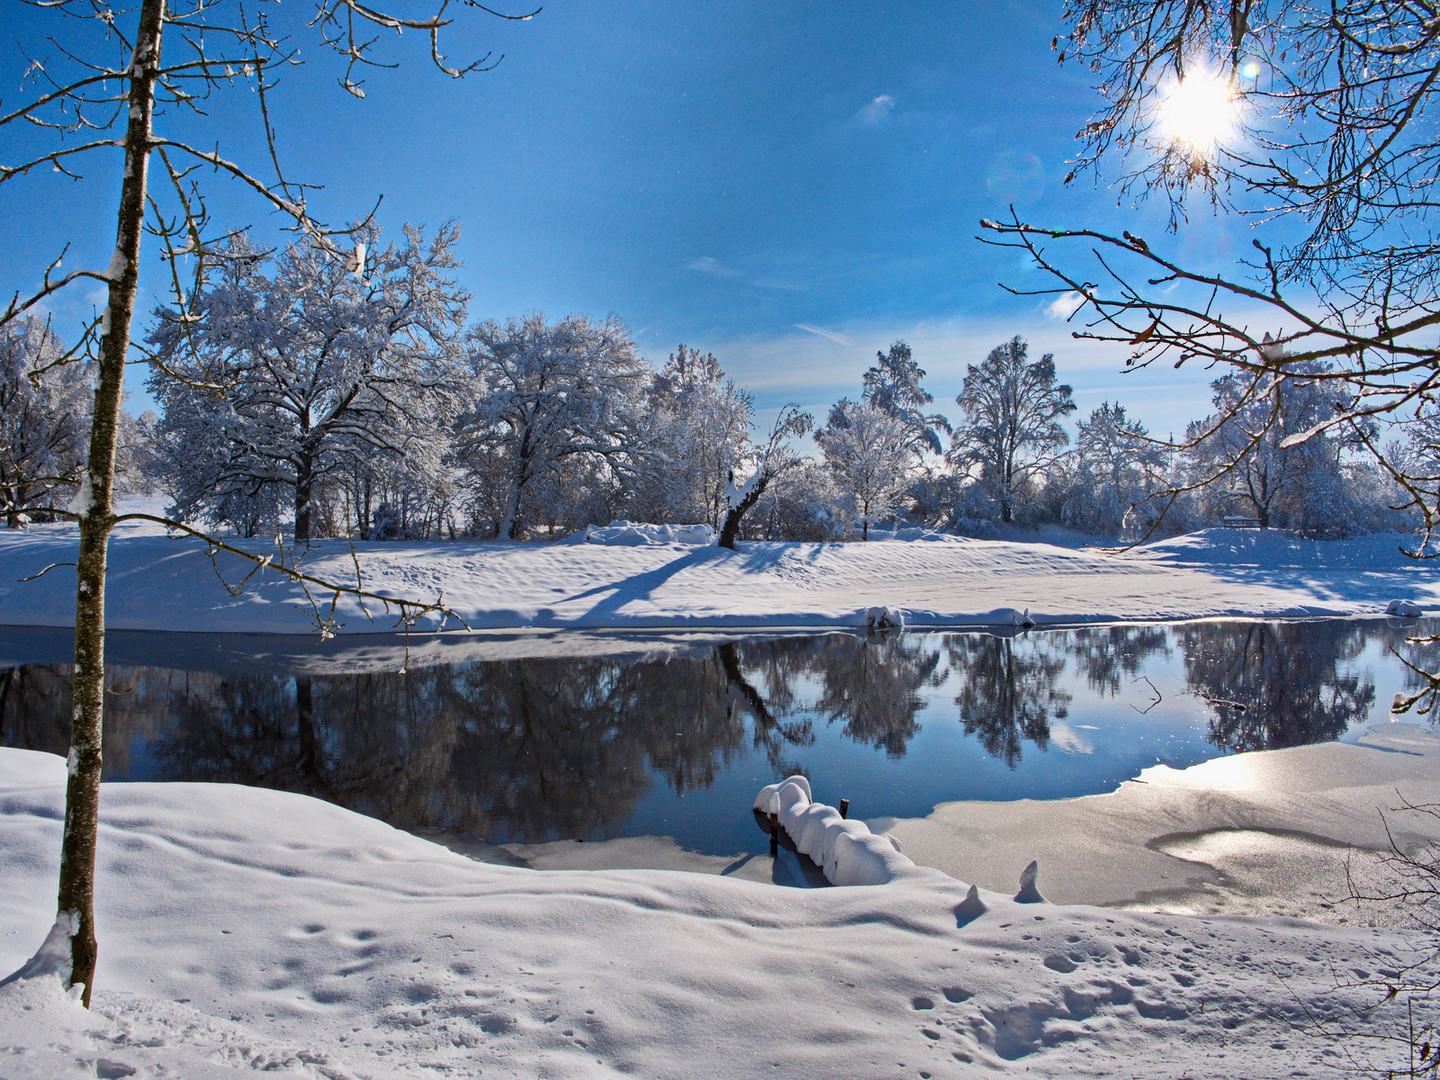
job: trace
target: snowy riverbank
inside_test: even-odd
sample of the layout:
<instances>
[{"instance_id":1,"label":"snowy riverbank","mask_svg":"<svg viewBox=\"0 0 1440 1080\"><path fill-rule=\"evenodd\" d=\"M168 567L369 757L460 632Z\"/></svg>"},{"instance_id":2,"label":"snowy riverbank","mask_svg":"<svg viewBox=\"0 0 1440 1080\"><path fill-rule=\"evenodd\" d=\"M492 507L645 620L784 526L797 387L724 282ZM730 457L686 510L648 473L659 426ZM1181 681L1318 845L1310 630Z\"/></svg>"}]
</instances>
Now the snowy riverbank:
<instances>
[{"instance_id":1,"label":"snowy riverbank","mask_svg":"<svg viewBox=\"0 0 1440 1080\"><path fill-rule=\"evenodd\" d=\"M976 1074L1115 1077L1330 1076L1349 1052L1379 1049L1336 1039L1320 1020L1375 1001L1371 988L1334 989L1335 982L1383 980L1409 959L1410 933L1266 920L1212 919L1027 903L982 890L983 913L962 908L966 884L922 868L888 885L799 891L716 876L653 871L540 872L483 865L374 821L301 796L223 785L114 784L106 787L99 876L101 961L93 1016L62 1000L54 983L15 984L0 991L0 1075L16 1080L106 1076L217 1078L251 1073L328 1079L442 1076L658 1077L968 1077ZM43 938L50 916L64 771L60 758L3 749L0 770L6 888L0 891L0 968L15 968ZM1343 1016L1340 1027L1399 1023L1401 1009L1379 1017Z\"/></svg>"},{"instance_id":2,"label":"snowy riverbank","mask_svg":"<svg viewBox=\"0 0 1440 1080\"><path fill-rule=\"evenodd\" d=\"M336 582L362 581L370 590L422 602L442 601L473 629L565 628L676 629L864 626L872 607L900 608L910 626L1013 626L1025 610L1039 625L1238 616L1301 617L1382 613L1390 599L1408 599L1431 611L1440 608L1440 577L1433 562L1416 562L1400 553L1409 538L1390 534L1329 543L1297 540L1269 531L1209 530L1125 552L949 537L864 543L753 543L735 550L676 543L364 543L320 542L302 557L306 571ZM250 567L222 552L213 566L202 544L141 524L121 525L111 545L108 624L112 629L314 634L313 610L299 587L270 574L253 580L235 597L216 578L238 584ZM0 531L0 625L70 626L73 620L75 535L72 525ZM337 610L341 633L390 632L396 620L371 602L369 618L354 600L342 597ZM246 548L268 555L274 546L255 541ZM328 611L328 596L313 596Z\"/></svg>"}]
</instances>

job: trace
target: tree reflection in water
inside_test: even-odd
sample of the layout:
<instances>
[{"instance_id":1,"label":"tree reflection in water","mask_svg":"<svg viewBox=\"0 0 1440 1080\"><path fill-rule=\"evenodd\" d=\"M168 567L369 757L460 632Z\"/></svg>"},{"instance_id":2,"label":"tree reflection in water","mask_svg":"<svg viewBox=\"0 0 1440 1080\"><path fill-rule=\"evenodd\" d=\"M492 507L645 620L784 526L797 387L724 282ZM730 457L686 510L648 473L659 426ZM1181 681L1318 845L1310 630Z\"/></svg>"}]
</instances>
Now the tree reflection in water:
<instances>
[{"instance_id":1,"label":"tree reflection in water","mask_svg":"<svg viewBox=\"0 0 1440 1080\"><path fill-rule=\"evenodd\" d=\"M852 639L830 636L828 648L816 659L823 688L813 708L834 723L841 723L844 734L858 743L882 750L891 758L902 758L920 727L916 715L927 706L928 698L921 691L942 685L949 671L940 667L942 656L931 637L889 633L864 637L856 649Z\"/></svg>"},{"instance_id":2,"label":"tree reflection in water","mask_svg":"<svg viewBox=\"0 0 1440 1080\"><path fill-rule=\"evenodd\" d=\"M976 737L989 754L1002 759L1013 769L1021 759L1025 739L1043 750L1049 745L1051 719L1064 719L1073 696L1057 684L1065 666L1065 655L1056 636L999 637L987 635L956 635L948 637L945 645L961 688L954 698L966 734Z\"/></svg>"},{"instance_id":3,"label":"tree reflection in water","mask_svg":"<svg viewBox=\"0 0 1440 1080\"><path fill-rule=\"evenodd\" d=\"M1092 691L1103 697L1118 697L1128 685L1140 678L1148 663L1155 657L1169 658L1172 651L1169 643L1172 629L1159 626L1102 626L1083 628L1070 632L1067 654Z\"/></svg>"},{"instance_id":4,"label":"tree reflection in water","mask_svg":"<svg viewBox=\"0 0 1440 1080\"><path fill-rule=\"evenodd\" d=\"M1209 739L1218 747L1232 751L1273 749L1338 739L1353 721L1367 717L1375 699L1375 687L1369 675L1341 674L1338 666L1357 657L1365 645L1365 632L1359 625L1337 622L1206 624L1180 629L1188 688L1210 708Z\"/></svg>"},{"instance_id":5,"label":"tree reflection in water","mask_svg":"<svg viewBox=\"0 0 1440 1080\"><path fill-rule=\"evenodd\" d=\"M1204 719L1211 744L1227 750L1270 748L1332 738L1368 714L1377 694L1371 677L1347 673L1369 639L1400 647L1413 627L1335 623L1100 627L1009 637L980 634L830 634L707 645L641 658L583 657L498 660L354 675L221 673L140 667L113 668L105 747L109 778L239 782L314 795L407 828L435 828L503 841L603 837L623 833L641 800L667 788L676 798L738 781L763 783L816 763L832 781L837 748L863 746L891 764L905 759L923 727L926 710L954 716L982 751L1016 770L1027 748L1049 747L1052 724L1070 715L1075 698L1116 700L1141 678L1179 678L1170 657L1180 650L1187 687L1200 702L1182 710L1171 694L1171 719ZM68 743L69 665L0 668L0 743L63 753ZM979 758L936 724L926 745L952 763L942 798L965 797L964 763ZM1096 776L1144 756L1116 725L1108 763L1096 759ZM920 759L913 770L921 802L940 767ZM1062 762L1072 790L1078 761ZM1204 745L1195 727L1185 724L1195 749Z\"/></svg>"}]
</instances>

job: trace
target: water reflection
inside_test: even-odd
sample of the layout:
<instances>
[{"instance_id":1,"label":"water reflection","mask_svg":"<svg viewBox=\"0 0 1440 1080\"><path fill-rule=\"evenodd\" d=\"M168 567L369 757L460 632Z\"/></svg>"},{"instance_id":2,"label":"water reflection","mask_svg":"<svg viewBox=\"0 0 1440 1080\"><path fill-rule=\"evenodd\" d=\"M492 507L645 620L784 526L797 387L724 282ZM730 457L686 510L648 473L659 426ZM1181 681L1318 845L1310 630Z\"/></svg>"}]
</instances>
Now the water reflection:
<instances>
[{"instance_id":1,"label":"water reflection","mask_svg":"<svg viewBox=\"0 0 1440 1080\"><path fill-rule=\"evenodd\" d=\"M502 659L353 674L256 674L135 666L112 668L105 749L108 778L239 782L314 795L408 828L436 828L506 842L664 832L702 850L733 851L728 842L705 842L707 814L743 814L756 787L788 772L805 771L865 797L867 815L921 813L945 798L1053 797L1106 789L1157 760L1181 766L1221 752L1278 747L1331 739L1377 716L1377 671L1401 690L1409 672L1383 648L1404 645L1405 629L1374 623L1213 623L1158 627L1108 627L1007 637L978 634L823 635L707 644L660 655ZM68 743L69 666L29 664L0 669L0 743L63 753ZM731 838L754 831L738 821Z\"/></svg>"},{"instance_id":2,"label":"water reflection","mask_svg":"<svg viewBox=\"0 0 1440 1080\"><path fill-rule=\"evenodd\" d=\"M1181 635L1188 687L1210 708L1209 737L1215 746L1232 751L1280 748L1337 739L1355 719L1368 714L1377 697L1372 677L1340 666L1360 655L1367 641L1360 624L1327 623L1252 623L1236 625L1211 624L1183 629Z\"/></svg>"},{"instance_id":3,"label":"water reflection","mask_svg":"<svg viewBox=\"0 0 1440 1080\"><path fill-rule=\"evenodd\" d=\"M955 697L965 734L977 737L987 752L1014 767L1021 758L1025 740L1042 750L1049 745L1051 720L1066 718L1072 695L1058 684L1067 663L1058 638L1040 635L1021 639L977 635L955 637L945 643L950 662L960 672L961 690Z\"/></svg>"}]
</instances>

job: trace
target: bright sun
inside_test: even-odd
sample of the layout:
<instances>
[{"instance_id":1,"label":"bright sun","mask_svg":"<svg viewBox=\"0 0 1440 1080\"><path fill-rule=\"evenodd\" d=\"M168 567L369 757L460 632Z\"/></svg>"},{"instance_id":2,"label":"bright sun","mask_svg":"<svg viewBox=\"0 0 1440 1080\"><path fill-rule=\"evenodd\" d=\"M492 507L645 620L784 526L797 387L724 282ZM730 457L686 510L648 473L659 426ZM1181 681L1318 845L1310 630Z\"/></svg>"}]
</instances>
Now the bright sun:
<instances>
[{"instance_id":1,"label":"bright sun","mask_svg":"<svg viewBox=\"0 0 1440 1080\"><path fill-rule=\"evenodd\" d=\"M1161 132L1166 140L1179 144L1197 156L1207 155L1221 142L1234 135L1238 117L1238 101L1228 79L1197 69L1175 84L1165 95L1158 108L1158 118Z\"/></svg>"}]
</instances>

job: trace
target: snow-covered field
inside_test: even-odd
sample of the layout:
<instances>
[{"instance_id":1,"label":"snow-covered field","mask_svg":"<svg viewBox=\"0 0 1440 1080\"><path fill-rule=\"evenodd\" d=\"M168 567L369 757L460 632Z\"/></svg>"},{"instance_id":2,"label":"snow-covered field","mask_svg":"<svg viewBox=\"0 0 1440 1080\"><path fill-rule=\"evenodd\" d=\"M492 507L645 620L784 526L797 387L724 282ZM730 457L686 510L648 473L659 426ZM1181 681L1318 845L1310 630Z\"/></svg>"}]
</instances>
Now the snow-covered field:
<instances>
[{"instance_id":1,"label":"snow-covered field","mask_svg":"<svg viewBox=\"0 0 1440 1080\"><path fill-rule=\"evenodd\" d=\"M874 606L903 609L907 626L1011 625L1026 609L1038 624L1259 615L1285 617L1381 613L1392 598L1409 599L1428 609L1440 608L1440 579L1433 563L1407 559L1400 547L1414 541L1391 533L1331 544L1292 540L1273 531L1211 530L1121 553L1033 544L953 538L863 543L754 543L730 551L710 545L636 541L633 530L619 542L539 544L502 542L398 543L321 541L302 556L305 570L333 582L362 584L370 590L426 603L440 599L473 629L796 627L862 626ZM111 545L108 625L113 629L312 634L311 607L300 587L269 574L232 597L216 578L237 584L251 567L221 552L213 564L201 543L142 524L122 525ZM73 626L75 531L68 524L0 532L0 625ZM372 602L368 618L354 600L343 596L337 609L342 633L391 631L395 620ZM261 555L274 552L273 543L246 543ZM315 590L312 597L328 612L328 597Z\"/></svg>"},{"instance_id":2,"label":"snow-covered field","mask_svg":"<svg viewBox=\"0 0 1440 1080\"><path fill-rule=\"evenodd\" d=\"M1401 1030L1403 1007L1357 1016L1426 940L1404 927L1366 927L1363 912L1336 913L1316 893L1348 842L1373 848L1385 842L1376 807L1436 798L1440 742L1426 729L1395 723L1354 745L1237 756L1184 771L1152 770L1114 795L1050 804L949 804L922 821L887 823L921 867L885 885L795 891L724 875L647 870L542 872L483 864L356 814L300 796L227 785L110 784L105 789L99 880L101 956L95 1011L87 1015L44 978L0 987L0 1078L225 1077L260 1071L299 1077L967 1077L983 1075L1201 1077L1337 1076L1354 1070L1348 1056L1394 1049L1335 1032ZM857 625L874 605L903 609L910 624L1009 623L1026 608L1039 623L1232 615L1379 614L1393 598L1440 607L1438 575L1398 554L1398 536L1319 546L1269 534L1214 531L1118 555L1034 545L944 539L845 545L747 545L736 553L672 543L365 545L357 552L366 586L445 600L474 627L668 627ZM274 581L229 598L195 544L133 529L111 549L113 627L306 633L295 589ZM0 749L0 972L17 969L40 944L51 921L64 780L61 758ZM74 551L63 527L0 536L0 624L66 626L74 574L59 566L34 582L17 582ZM1120 908L1014 903L1015 878L1037 856L1042 894L1102 899ZM1293 911L1333 923L1153 914L1153 910ZM306 558L312 570L354 574L348 547L327 543ZM1295 878L1293 903L1274 903L1275 879L1257 870L1278 860ZM963 905L971 881L991 884L978 914ZM373 629L358 611L347 610L345 631Z\"/></svg>"}]
</instances>

